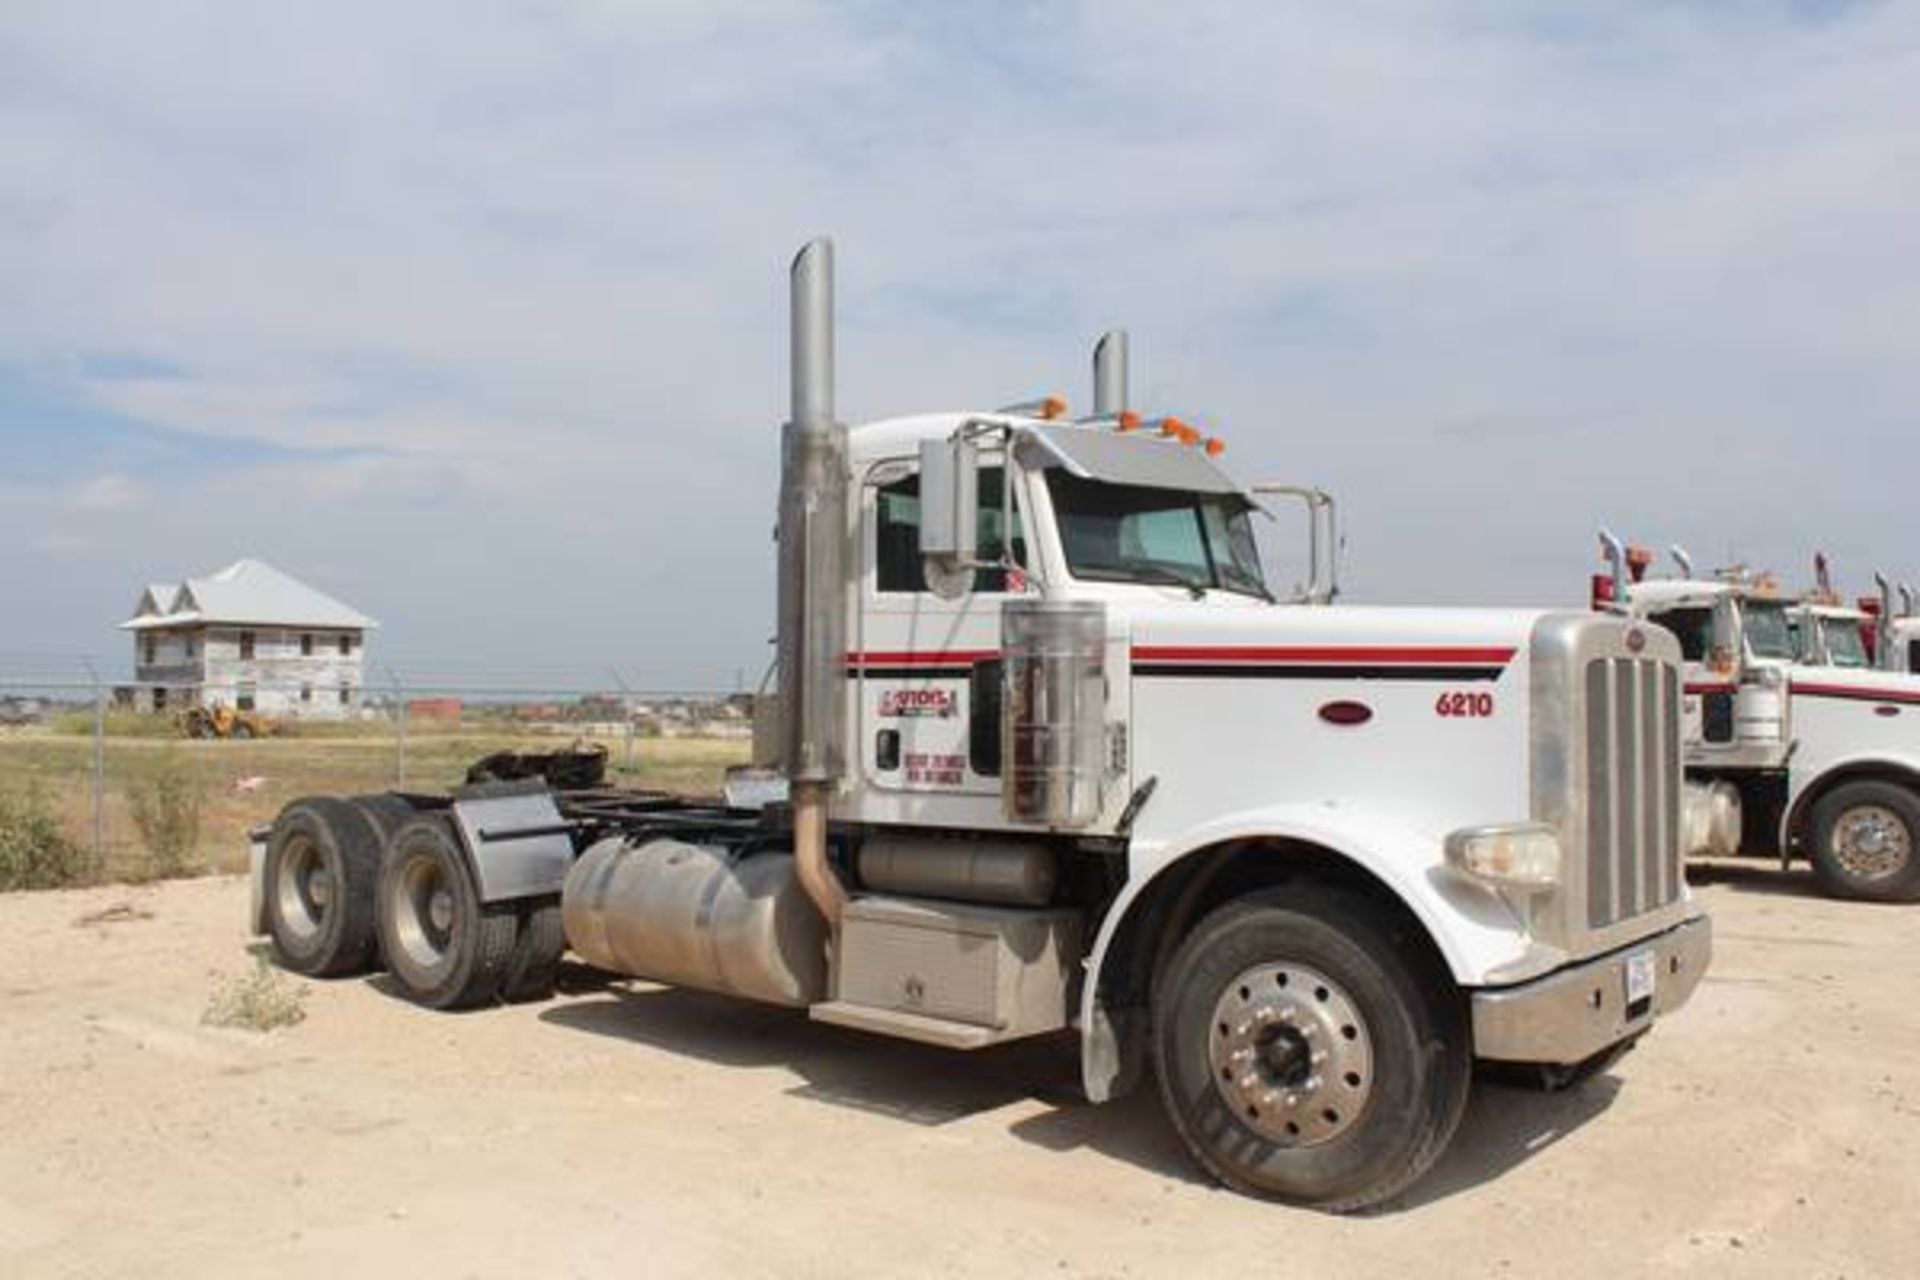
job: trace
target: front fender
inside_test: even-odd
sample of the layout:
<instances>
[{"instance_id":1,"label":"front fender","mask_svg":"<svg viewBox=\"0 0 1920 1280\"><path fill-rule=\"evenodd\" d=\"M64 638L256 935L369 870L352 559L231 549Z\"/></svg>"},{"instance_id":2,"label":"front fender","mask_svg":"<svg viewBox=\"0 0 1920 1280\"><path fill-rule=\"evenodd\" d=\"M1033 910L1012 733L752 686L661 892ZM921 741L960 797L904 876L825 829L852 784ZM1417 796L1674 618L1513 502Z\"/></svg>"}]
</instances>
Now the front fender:
<instances>
[{"instance_id":1,"label":"front fender","mask_svg":"<svg viewBox=\"0 0 1920 1280\"><path fill-rule=\"evenodd\" d=\"M1791 849L1794 836L1804 825L1814 799L1832 786L1855 777L1902 778L1920 793L1920 754L1897 750L1865 750L1820 760L1815 768L1793 770L1789 799L1782 816L1779 837L1781 850Z\"/></svg>"},{"instance_id":2,"label":"front fender","mask_svg":"<svg viewBox=\"0 0 1920 1280\"><path fill-rule=\"evenodd\" d=\"M1083 1077L1089 1097L1098 1101L1110 1096L1120 1070L1117 1032L1102 1006L1100 991L1113 944L1138 905L1173 870L1191 858L1232 842L1252 840L1288 841L1317 847L1346 859L1382 883L1423 925L1456 982L1465 988L1483 984L1496 969L1504 982L1526 977L1534 956L1522 921L1499 894L1452 871L1442 857L1443 834L1418 830L1390 819L1330 804L1292 804L1259 808L1229 815L1180 834L1176 839L1132 848L1129 880L1103 920L1094 942L1081 995ZM1543 971L1555 962L1552 956L1539 956L1538 967Z\"/></svg>"}]
</instances>

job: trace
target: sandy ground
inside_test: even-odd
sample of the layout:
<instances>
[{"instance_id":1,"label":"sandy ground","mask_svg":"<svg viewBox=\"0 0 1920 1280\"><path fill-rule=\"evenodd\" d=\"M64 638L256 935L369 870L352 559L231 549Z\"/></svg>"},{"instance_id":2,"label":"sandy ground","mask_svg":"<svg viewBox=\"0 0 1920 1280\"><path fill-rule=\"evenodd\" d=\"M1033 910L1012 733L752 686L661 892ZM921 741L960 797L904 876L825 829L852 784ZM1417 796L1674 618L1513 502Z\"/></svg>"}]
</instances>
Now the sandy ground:
<instances>
[{"instance_id":1,"label":"sandy ground","mask_svg":"<svg viewBox=\"0 0 1920 1280\"><path fill-rule=\"evenodd\" d=\"M250 968L240 879L0 897L0 1273L9 1276L632 1276L1199 1275L1914 1276L1920 1266L1920 911L1820 900L1806 876L1745 863L1704 869L1696 878L1717 919L1720 952L1695 1001L1609 1074L1570 1094L1543 1095L1482 1083L1451 1153L1402 1205L1343 1220L1249 1201L1199 1180L1147 1094L1101 1109L1078 1101L1070 1043L1020 1045L972 1057L870 1039L776 1011L581 974L551 1003L453 1016L418 1012L371 979L310 985L305 1022L266 1035L200 1025L213 989Z\"/></svg>"}]
</instances>

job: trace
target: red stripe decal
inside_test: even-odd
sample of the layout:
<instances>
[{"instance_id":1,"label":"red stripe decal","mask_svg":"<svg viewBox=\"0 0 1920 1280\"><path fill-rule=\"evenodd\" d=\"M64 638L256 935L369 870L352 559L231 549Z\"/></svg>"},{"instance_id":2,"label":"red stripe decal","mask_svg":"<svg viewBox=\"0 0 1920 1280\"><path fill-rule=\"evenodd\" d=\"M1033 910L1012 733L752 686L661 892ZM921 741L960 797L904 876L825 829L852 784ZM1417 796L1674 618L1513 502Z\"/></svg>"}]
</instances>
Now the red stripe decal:
<instances>
[{"instance_id":1,"label":"red stripe decal","mask_svg":"<svg viewBox=\"0 0 1920 1280\"><path fill-rule=\"evenodd\" d=\"M1803 683L1796 681L1790 686L1793 693L1814 696L1824 696L1891 703L1920 704L1920 691L1900 691L1866 688L1854 686Z\"/></svg>"},{"instance_id":2,"label":"red stripe decal","mask_svg":"<svg viewBox=\"0 0 1920 1280\"><path fill-rule=\"evenodd\" d=\"M1516 648L1504 647L1432 646L1426 647L1321 646L1135 646L1130 653L1135 661L1160 662L1344 664L1454 664L1505 665L1515 656Z\"/></svg>"},{"instance_id":3,"label":"red stripe decal","mask_svg":"<svg viewBox=\"0 0 1920 1280\"><path fill-rule=\"evenodd\" d=\"M1725 684L1688 684L1683 688L1688 695L1719 693L1734 693L1738 687L1730 682Z\"/></svg>"}]
</instances>

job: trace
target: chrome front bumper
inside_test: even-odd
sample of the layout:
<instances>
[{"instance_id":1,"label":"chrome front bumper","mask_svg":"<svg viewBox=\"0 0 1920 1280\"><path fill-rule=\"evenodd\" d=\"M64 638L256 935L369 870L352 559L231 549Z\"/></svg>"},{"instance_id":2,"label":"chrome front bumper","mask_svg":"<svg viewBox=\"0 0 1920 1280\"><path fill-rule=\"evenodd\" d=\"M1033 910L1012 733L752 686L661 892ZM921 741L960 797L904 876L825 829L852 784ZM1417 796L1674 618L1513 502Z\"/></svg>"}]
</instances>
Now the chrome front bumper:
<instances>
[{"instance_id":1,"label":"chrome front bumper","mask_svg":"<svg viewBox=\"0 0 1920 1280\"><path fill-rule=\"evenodd\" d=\"M1655 936L1518 986L1475 991L1472 995L1474 1052L1481 1059L1569 1065L1583 1061L1614 1044L1644 1032L1657 1017L1679 1008L1689 999L1708 966L1712 948L1711 921L1703 914ZM1652 995L1628 1006L1628 960L1649 952L1653 954L1654 982Z\"/></svg>"}]
</instances>

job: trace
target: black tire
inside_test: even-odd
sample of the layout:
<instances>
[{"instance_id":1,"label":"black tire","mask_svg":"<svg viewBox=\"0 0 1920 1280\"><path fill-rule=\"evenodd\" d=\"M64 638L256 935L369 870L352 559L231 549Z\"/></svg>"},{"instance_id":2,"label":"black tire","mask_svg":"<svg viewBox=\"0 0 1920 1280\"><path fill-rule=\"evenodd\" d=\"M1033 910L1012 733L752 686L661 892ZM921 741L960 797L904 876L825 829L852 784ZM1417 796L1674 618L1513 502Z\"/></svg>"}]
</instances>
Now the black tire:
<instances>
[{"instance_id":1,"label":"black tire","mask_svg":"<svg viewBox=\"0 0 1920 1280\"><path fill-rule=\"evenodd\" d=\"M1421 1176L1441 1154L1463 1115L1473 1068L1464 1008L1443 975L1435 974L1413 938L1401 937L1381 909L1354 894L1303 886L1241 898L1212 912L1185 938L1155 985L1154 1056L1162 1099L1175 1128L1201 1164L1227 1186L1254 1195L1342 1213L1390 1199Z\"/></svg>"},{"instance_id":2,"label":"black tire","mask_svg":"<svg viewBox=\"0 0 1920 1280\"><path fill-rule=\"evenodd\" d=\"M501 997L508 1002L527 1002L547 999L553 995L566 943L560 900L557 894L523 901L519 904L519 933L500 988Z\"/></svg>"},{"instance_id":3,"label":"black tire","mask_svg":"<svg viewBox=\"0 0 1920 1280\"><path fill-rule=\"evenodd\" d=\"M347 801L319 796L289 803L276 820L270 833L263 871L268 932L277 961L288 970L315 977L342 976L366 971L375 957L375 895L381 861L381 840L364 815Z\"/></svg>"},{"instance_id":4,"label":"black tire","mask_svg":"<svg viewBox=\"0 0 1920 1280\"><path fill-rule=\"evenodd\" d=\"M390 841L380 872L376 909L380 945L390 973L409 1000L430 1008L449 1010L491 1003L497 1000L518 933L519 919L514 903L482 904L465 858L447 821L438 815L422 815L403 825Z\"/></svg>"},{"instance_id":5,"label":"black tire","mask_svg":"<svg viewBox=\"0 0 1920 1280\"><path fill-rule=\"evenodd\" d=\"M408 800L394 793L373 793L354 796L351 802L364 813L379 832L383 845L389 843L400 828L422 814Z\"/></svg>"},{"instance_id":6,"label":"black tire","mask_svg":"<svg viewBox=\"0 0 1920 1280\"><path fill-rule=\"evenodd\" d=\"M353 796L350 801L369 821L378 835L381 862L398 829L422 813L403 797L390 793L372 793ZM377 924L375 930L375 954L372 959L372 967L382 969L386 967L384 948L379 942Z\"/></svg>"},{"instance_id":7,"label":"black tire","mask_svg":"<svg viewBox=\"0 0 1920 1280\"><path fill-rule=\"evenodd\" d=\"M1810 857L1818 880L1825 892L1837 897L1874 901L1912 901L1920 898L1920 801L1908 787L1892 782L1865 780L1842 784L1818 799L1809 816Z\"/></svg>"}]
</instances>

